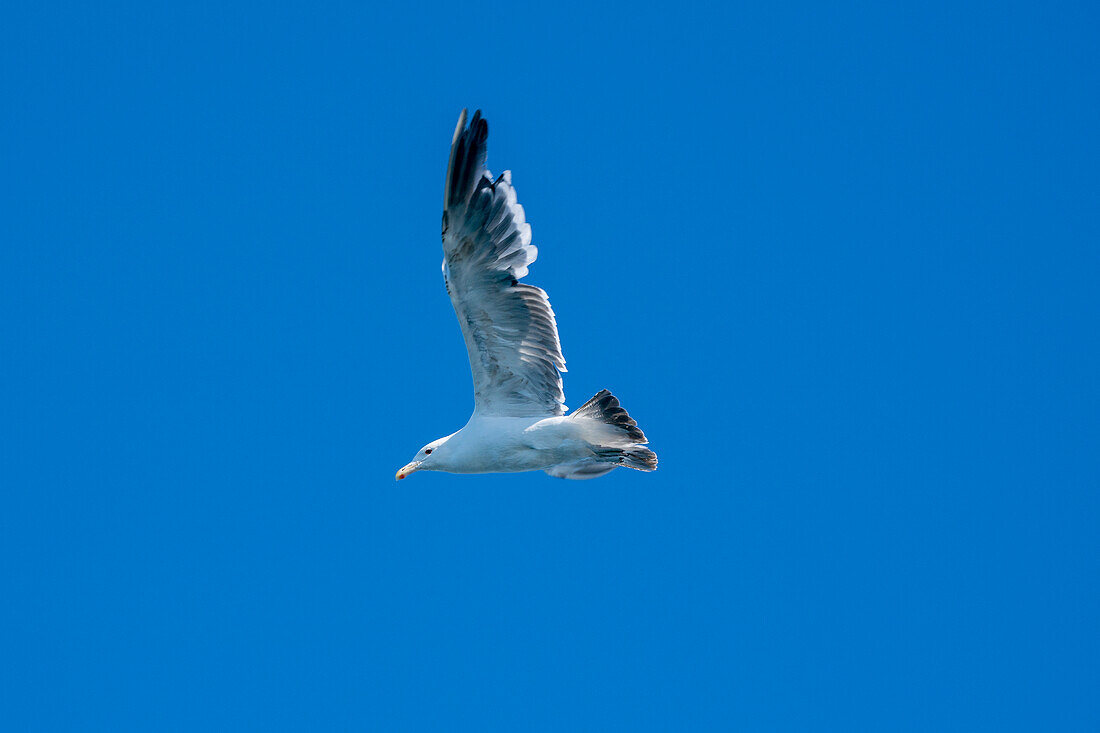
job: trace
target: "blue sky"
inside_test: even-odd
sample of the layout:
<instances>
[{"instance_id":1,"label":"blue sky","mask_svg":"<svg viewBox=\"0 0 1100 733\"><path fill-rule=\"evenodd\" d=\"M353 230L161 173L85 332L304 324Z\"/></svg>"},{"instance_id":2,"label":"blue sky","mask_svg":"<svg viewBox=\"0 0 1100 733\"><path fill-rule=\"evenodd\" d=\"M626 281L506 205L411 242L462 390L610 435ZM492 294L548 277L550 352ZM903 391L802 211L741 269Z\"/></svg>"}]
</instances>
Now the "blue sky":
<instances>
[{"instance_id":1,"label":"blue sky","mask_svg":"<svg viewBox=\"0 0 1100 733\"><path fill-rule=\"evenodd\" d=\"M27 2L3 10L0 216L0 438L1 720L9 730L1094 730L1100 723L1100 406L1097 10L1087 4L962 3L720 8L694 4L416 5L135 5L93 9ZM655 475L620 470L594 482L565 482L537 474L468 477L421 473L397 485L392 474L422 445L463 425L473 402L465 351L440 279L439 221L444 170L455 116L466 105L490 120L489 167L510 170L541 253L527 280L548 290L561 327L569 405L610 387L639 421L662 460Z\"/></svg>"}]
</instances>

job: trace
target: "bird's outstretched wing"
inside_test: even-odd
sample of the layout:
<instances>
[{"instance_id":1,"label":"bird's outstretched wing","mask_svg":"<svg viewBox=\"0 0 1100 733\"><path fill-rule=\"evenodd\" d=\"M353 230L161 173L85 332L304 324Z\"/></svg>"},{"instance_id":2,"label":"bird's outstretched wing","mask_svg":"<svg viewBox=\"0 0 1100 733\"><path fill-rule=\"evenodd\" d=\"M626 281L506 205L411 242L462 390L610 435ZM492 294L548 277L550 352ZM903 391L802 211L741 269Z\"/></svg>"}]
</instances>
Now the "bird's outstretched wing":
<instances>
[{"instance_id":1,"label":"bird's outstretched wing","mask_svg":"<svg viewBox=\"0 0 1100 733\"><path fill-rule=\"evenodd\" d=\"M520 281L536 258L538 249L531 244L531 230L519 205L507 171L494 180L485 166L488 125L477 111L467 127L467 112L462 110L453 139L445 187L442 235L444 253L443 274L466 344L472 371L476 414L500 416L562 415L565 410L561 374L565 369L555 318L545 291Z\"/></svg>"}]
</instances>

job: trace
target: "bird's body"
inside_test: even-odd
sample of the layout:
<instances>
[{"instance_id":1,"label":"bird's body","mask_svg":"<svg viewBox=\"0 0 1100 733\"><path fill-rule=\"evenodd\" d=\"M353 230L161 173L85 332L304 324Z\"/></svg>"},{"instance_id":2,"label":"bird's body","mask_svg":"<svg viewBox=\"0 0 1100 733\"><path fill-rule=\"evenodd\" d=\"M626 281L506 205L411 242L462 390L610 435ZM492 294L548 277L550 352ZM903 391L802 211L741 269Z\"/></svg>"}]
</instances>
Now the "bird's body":
<instances>
[{"instance_id":1,"label":"bird's body","mask_svg":"<svg viewBox=\"0 0 1100 733\"><path fill-rule=\"evenodd\" d=\"M433 462L447 472L472 474L481 473L544 470L563 463L573 462L590 456L592 452L586 439L586 425L566 417L552 417L539 419L507 417L483 417L474 415L464 427L438 448Z\"/></svg>"},{"instance_id":2,"label":"bird's body","mask_svg":"<svg viewBox=\"0 0 1100 733\"><path fill-rule=\"evenodd\" d=\"M645 436L611 393L604 390L566 417L561 377L565 369L555 318L545 291L520 281L537 255L522 207L517 203L509 171L494 179L485 167L488 126L477 111L468 129L463 109L453 139L445 187L443 223L444 279L467 346L475 392L475 410L467 425L454 434L429 443L397 475L398 480L419 469L457 473L512 472L542 470L555 477L579 479L595 478L621 465L649 472L656 468L656 455L644 446Z\"/></svg>"}]
</instances>

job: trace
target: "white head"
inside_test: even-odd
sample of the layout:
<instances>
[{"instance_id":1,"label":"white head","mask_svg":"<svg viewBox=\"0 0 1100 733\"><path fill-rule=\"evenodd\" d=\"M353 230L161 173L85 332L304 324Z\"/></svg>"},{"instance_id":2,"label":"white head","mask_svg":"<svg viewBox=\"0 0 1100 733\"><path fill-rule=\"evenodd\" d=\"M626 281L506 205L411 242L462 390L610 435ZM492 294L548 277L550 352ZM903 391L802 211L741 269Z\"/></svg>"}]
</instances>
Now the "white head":
<instances>
[{"instance_id":1,"label":"white head","mask_svg":"<svg viewBox=\"0 0 1100 733\"><path fill-rule=\"evenodd\" d=\"M421 448L413 459L396 473L396 480L402 480L412 473L421 470L439 470L444 468L445 455L440 456L440 449L452 436L446 436L430 443Z\"/></svg>"}]
</instances>

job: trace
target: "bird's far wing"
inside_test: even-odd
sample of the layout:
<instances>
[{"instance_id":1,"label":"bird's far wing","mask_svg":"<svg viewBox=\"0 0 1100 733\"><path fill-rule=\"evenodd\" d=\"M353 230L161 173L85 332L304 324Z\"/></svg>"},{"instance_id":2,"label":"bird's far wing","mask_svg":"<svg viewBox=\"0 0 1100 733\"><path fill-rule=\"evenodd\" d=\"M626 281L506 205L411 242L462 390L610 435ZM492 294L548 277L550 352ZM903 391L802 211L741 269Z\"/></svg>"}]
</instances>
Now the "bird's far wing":
<instances>
[{"instance_id":1,"label":"bird's far wing","mask_svg":"<svg viewBox=\"0 0 1100 733\"><path fill-rule=\"evenodd\" d=\"M517 202L509 171L494 180L485 166L488 126L477 111L466 128L466 110L462 110L453 139L445 187L442 233L444 255L443 276L468 349L475 395L475 414L503 416L562 415L565 410L561 374L565 369L555 318L545 291L520 281L538 254L521 206Z\"/></svg>"}]
</instances>

